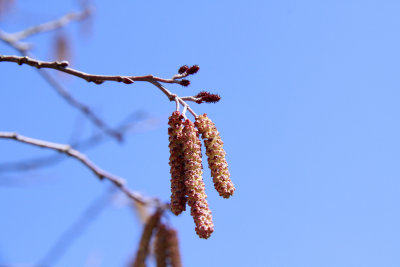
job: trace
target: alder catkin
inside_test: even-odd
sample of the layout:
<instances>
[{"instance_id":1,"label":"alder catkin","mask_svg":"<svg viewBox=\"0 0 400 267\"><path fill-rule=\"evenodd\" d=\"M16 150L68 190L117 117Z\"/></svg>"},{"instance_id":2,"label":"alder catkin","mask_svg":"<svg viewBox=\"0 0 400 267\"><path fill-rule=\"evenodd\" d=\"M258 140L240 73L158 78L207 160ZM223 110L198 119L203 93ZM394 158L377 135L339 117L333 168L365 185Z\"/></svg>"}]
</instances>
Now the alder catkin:
<instances>
[{"instance_id":1,"label":"alder catkin","mask_svg":"<svg viewBox=\"0 0 400 267\"><path fill-rule=\"evenodd\" d=\"M184 156L185 181L186 191L188 198L188 203L191 208L191 214L194 220L196 226L195 229L197 234L202 238L208 239L213 231L214 226L212 220L211 212L208 206L207 199L206 201L207 196L205 193L205 186L202 178L201 147L201 143L198 136L198 132L194 125L190 120L186 120L184 124L184 128L182 133Z\"/></svg>"},{"instance_id":2,"label":"alder catkin","mask_svg":"<svg viewBox=\"0 0 400 267\"><path fill-rule=\"evenodd\" d=\"M183 149L181 137L182 133L183 125L183 117L179 111L175 111L169 118L169 126L168 130L169 140L170 156L169 161L171 177L171 205L170 203L171 210L175 215L179 215L183 211L186 209L186 204L187 200L186 193L184 178L184 166Z\"/></svg>"},{"instance_id":3,"label":"alder catkin","mask_svg":"<svg viewBox=\"0 0 400 267\"><path fill-rule=\"evenodd\" d=\"M164 224L160 224L157 230L154 243L156 262L158 267L165 267L169 266L174 267L182 267L181 258L179 249L179 245L177 236L177 232L174 229L170 228Z\"/></svg>"},{"instance_id":4,"label":"alder catkin","mask_svg":"<svg viewBox=\"0 0 400 267\"><path fill-rule=\"evenodd\" d=\"M179 248L179 244L176 230L172 229L168 229L168 239L167 237L168 247L169 257L170 263L172 267L182 267L180 252Z\"/></svg>"},{"instance_id":5,"label":"alder catkin","mask_svg":"<svg viewBox=\"0 0 400 267\"><path fill-rule=\"evenodd\" d=\"M234 194L235 188L230 178L230 174L228 170L228 165L225 158L226 153L223 148L223 143L221 139L220 135L213 122L204 114L196 117L195 124L201 135L205 145L206 149L206 154L208 157L208 165L211 171L211 175L213 178L214 185L220 196L228 198Z\"/></svg>"},{"instance_id":6,"label":"alder catkin","mask_svg":"<svg viewBox=\"0 0 400 267\"><path fill-rule=\"evenodd\" d=\"M167 261L169 256L168 245L168 232L166 227L164 224L160 224L157 230L156 237L155 235L154 247L157 266L158 267L167 267Z\"/></svg>"},{"instance_id":7,"label":"alder catkin","mask_svg":"<svg viewBox=\"0 0 400 267\"><path fill-rule=\"evenodd\" d=\"M144 226L138 249L136 255L135 261L132 263L131 267L146 267L145 262L146 258L149 253L149 248L150 240L152 236L154 230L158 225L159 224L162 212L161 210L158 210L150 217L149 218Z\"/></svg>"}]
</instances>

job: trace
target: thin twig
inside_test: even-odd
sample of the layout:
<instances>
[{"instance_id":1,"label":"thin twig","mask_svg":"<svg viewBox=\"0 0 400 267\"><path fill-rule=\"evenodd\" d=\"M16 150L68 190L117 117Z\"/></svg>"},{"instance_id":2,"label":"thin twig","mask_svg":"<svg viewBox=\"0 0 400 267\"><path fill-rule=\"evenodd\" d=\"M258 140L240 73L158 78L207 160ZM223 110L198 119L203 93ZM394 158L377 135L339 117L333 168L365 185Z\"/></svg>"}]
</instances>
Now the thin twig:
<instances>
[{"instance_id":1,"label":"thin twig","mask_svg":"<svg viewBox=\"0 0 400 267\"><path fill-rule=\"evenodd\" d=\"M1 40L15 49L24 56L30 56L28 51L31 47L31 45L20 42L20 38L29 36L32 34L42 32L46 30L53 30L64 26L68 23L76 19L81 19L89 15L91 9L87 8L86 10L79 13L70 13L57 20L32 27L18 33L12 34L6 33L0 30L0 40ZM60 83L44 70L38 70L39 73L56 91L63 98L70 104L82 112L91 121L98 127L118 141L122 141L122 135L111 128L92 111L88 106L74 98Z\"/></svg>"},{"instance_id":2,"label":"thin twig","mask_svg":"<svg viewBox=\"0 0 400 267\"><path fill-rule=\"evenodd\" d=\"M201 100L201 98L197 98L193 96L186 96L184 97L179 97L184 101L190 101L195 102Z\"/></svg>"},{"instance_id":3,"label":"thin twig","mask_svg":"<svg viewBox=\"0 0 400 267\"><path fill-rule=\"evenodd\" d=\"M66 14L63 16L55 20L41 24L33 26L19 32L14 33L9 36L16 42L35 34L52 31L63 27L69 23L73 21L78 21L84 19L90 15L91 14L91 10L90 8L86 8L86 9L80 12L73 12Z\"/></svg>"},{"instance_id":4,"label":"thin twig","mask_svg":"<svg viewBox=\"0 0 400 267\"><path fill-rule=\"evenodd\" d=\"M69 145L54 143L46 141L23 136L13 132L0 132L0 138L7 139L16 140L16 141L40 147L45 148L51 149L59 152L65 154L78 160L84 165L88 168L100 179L106 179L113 183L116 186L130 198L133 200L143 204L148 204L153 203L158 204L158 200L146 200L138 193L130 191L129 189L125 187L125 180L113 174L109 173L102 169L92 162L83 154L77 150L73 149Z\"/></svg>"},{"instance_id":5,"label":"thin twig","mask_svg":"<svg viewBox=\"0 0 400 267\"><path fill-rule=\"evenodd\" d=\"M11 46L17 50L20 51L26 51L30 49L31 49L32 45L27 43L20 42L16 42L11 36L11 35L1 30L0 31L0 40Z\"/></svg>"},{"instance_id":6,"label":"thin twig","mask_svg":"<svg viewBox=\"0 0 400 267\"><path fill-rule=\"evenodd\" d=\"M0 163L0 173L12 171L27 171L40 168L46 167L60 162L68 158L58 154L42 156L38 157L11 162ZM85 140L74 142L70 146L81 151L91 148L99 144L103 141L104 137L104 133L99 133L93 135ZM114 129L117 131L123 136L133 127L135 126L135 122L123 122L127 120L125 118L122 123ZM132 114L127 117L131 117L137 114ZM136 121L139 118L135 118Z\"/></svg>"},{"instance_id":7,"label":"thin twig","mask_svg":"<svg viewBox=\"0 0 400 267\"><path fill-rule=\"evenodd\" d=\"M54 266L57 261L66 253L68 249L77 238L86 230L90 223L92 223L107 206L110 202L110 199L113 195L115 187L113 187L105 191L90 204L74 223L71 224L58 238L45 255L41 258L36 266Z\"/></svg>"},{"instance_id":8,"label":"thin twig","mask_svg":"<svg viewBox=\"0 0 400 267\"><path fill-rule=\"evenodd\" d=\"M179 111L180 107L179 101L175 98L176 106L176 111Z\"/></svg>"},{"instance_id":9,"label":"thin twig","mask_svg":"<svg viewBox=\"0 0 400 267\"><path fill-rule=\"evenodd\" d=\"M55 79L47 72L41 69L38 69L39 74L43 77L45 81L49 83L56 91L59 94L70 104L75 107L85 115L98 127L104 131L107 134L119 141L123 141L123 137L121 133L115 130L110 127L102 120L86 105L76 99Z\"/></svg>"},{"instance_id":10,"label":"thin twig","mask_svg":"<svg viewBox=\"0 0 400 267\"><path fill-rule=\"evenodd\" d=\"M165 83L180 83L179 80L170 79L166 79L158 77L152 75L136 76L107 75L102 75L90 74L68 67L69 64L68 61L53 61L55 62L48 61L44 61L36 60L27 56L22 57L10 55L0 55L0 61L14 62L20 65L25 64L35 67L39 69L44 68L54 69L83 79L89 82L93 82L97 84L101 84L105 81L109 81L122 82L129 84L135 81L145 81L150 82L155 81Z\"/></svg>"},{"instance_id":11,"label":"thin twig","mask_svg":"<svg viewBox=\"0 0 400 267\"><path fill-rule=\"evenodd\" d=\"M168 97L170 101L174 101L176 98L183 106L187 106L188 111L195 117L197 116L195 112L191 109L187 103L176 95L172 93L167 89L160 83L180 83L180 81L173 79L166 79L158 77L152 75L138 76L105 75L87 74L89 73L82 72L72 68L67 67L69 62L65 61L57 62L59 61L49 62L36 60L31 58L27 56L22 57L16 56L11 55L11 56L0 55L0 62L11 62L16 63L20 65L25 64L39 69L44 68L48 68L67 73L74 76L81 78L89 82L93 82L97 84L100 84L106 81L123 82L129 84L135 81L143 81L151 83L157 87Z\"/></svg>"}]
</instances>

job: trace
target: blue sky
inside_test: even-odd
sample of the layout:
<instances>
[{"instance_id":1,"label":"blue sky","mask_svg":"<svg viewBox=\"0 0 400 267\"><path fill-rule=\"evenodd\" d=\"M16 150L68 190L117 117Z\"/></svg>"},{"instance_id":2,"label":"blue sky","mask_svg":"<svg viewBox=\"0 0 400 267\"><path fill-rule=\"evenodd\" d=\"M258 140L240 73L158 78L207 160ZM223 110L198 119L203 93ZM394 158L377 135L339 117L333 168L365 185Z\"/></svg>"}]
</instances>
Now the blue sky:
<instances>
[{"instance_id":1,"label":"blue sky","mask_svg":"<svg viewBox=\"0 0 400 267\"><path fill-rule=\"evenodd\" d=\"M214 216L215 231L209 240L200 240L195 233L193 221L188 212L178 217L168 215L170 224L178 229L184 266L352 267L357 266L400 266L400 233L399 229L400 173L399 81L400 43L400 1L251 1L117 1L96 1L91 34L83 37L76 22L63 31L71 38L73 67L90 73L133 75L153 74L162 77L171 77L181 65L200 64L200 72L191 78L191 87L167 86L178 95L193 95L202 90L209 90L223 96L219 104L191 105L198 114L206 112L216 124L224 142L233 182L238 189L230 200L220 198L213 188L208 169L204 174L209 204ZM85 168L72 159L51 167L23 173L15 172L0 173L0 181L22 181L23 185L3 183L0 187L0 210L4 213L0 222L0 264L26 265L38 262L62 232L77 219L90 203L108 188L107 182L100 182ZM129 112L142 111L147 116L122 144L110 140L97 147L83 152L105 169L127 179L130 188L167 201L169 197L169 181L167 121L175 106L153 86L143 83L128 85L109 82L99 86L71 77L57 76L73 95L86 103L111 125L117 125ZM97 132L96 128L56 94L31 67L1 62L0 119L1 131L16 131L24 135L67 144L73 136L83 138ZM121 196L116 198L53 266L124 266L134 254L141 229L134 212ZM30 25L51 20L80 7L73 1L45 1L40 3L18 1L13 11L0 21L1 29L8 32L18 31ZM0 140L0 163L50 154L44 150L8 141ZM35 45L33 52L39 59L51 59L54 32L29 38ZM1 43L0 54L16 54L13 50Z\"/></svg>"}]
</instances>

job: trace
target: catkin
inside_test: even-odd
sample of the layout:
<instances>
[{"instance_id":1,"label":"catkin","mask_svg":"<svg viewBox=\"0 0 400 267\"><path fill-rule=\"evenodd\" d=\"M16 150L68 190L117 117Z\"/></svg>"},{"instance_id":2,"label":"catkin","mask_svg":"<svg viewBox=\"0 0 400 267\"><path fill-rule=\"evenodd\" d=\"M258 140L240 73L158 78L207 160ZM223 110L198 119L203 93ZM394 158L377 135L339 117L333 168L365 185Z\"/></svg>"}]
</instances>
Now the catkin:
<instances>
[{"instance_id":1,"label":"catkin","mask_svg":"<svg viewBox=\"0 0 400 267\"><path fill-rule=\"evenodd\" d=\"M149 253L149 248L150 240L152 236L154 229L158 226L161 217L162 211L158 210L147 220L147 221L143 229L142 235L140 241L135 260L131 266L134 267L146 267L145 262L146 258Z\"/></svg>"},{"instance_id":2,"label":"catkin","mask_svg":"<svg viewBox=\"0 0 400 267\"><path fill-rule=\"evenodd\" d=\"M167 241L168 243L168 247L170 263L172 267L182 267L180 252L179 248L179 244L176 230L172 229L168 229L168 237Z\"/></svg>"},{"instance_id":3,"label":"catkin","mask_svg":"<svg viewBox=\"0 0 400 267\"><path fill-rule=\"evenodd\" d=\"M157 267L167 267L167 262L169 255L167 238L168 240L168 232L166 227L164 224L160 224L157 231L155 238L154 245L155 255L156 259Z\"/></svg>"},{"instance_id":4,"label":"catkin","mask_svg":"<svg viewBox=\"0 0 400 267\"><path fill-rule=\"evenodd\" d=\"M195 229L197 234L202 238L206 239L210 236L214 229L213 228L212 216L206 200L207 196L205 193L205 186L202 178L201 147L201 143L198 136L198 132L191 121L185 120L184 127L182 134L183 141L185 180L186 191L188 198L188 203L191 208L191 214L194 220L196 226Z\"/></svg>"},{"instance_id":5,"label":"catkin","mask_svg":"<svg viewBox=\"0 0 400 267\"><path fill-rule=\"evenodd\" d=\"M182 267L178 241L177 234L175 230L166 226L165 224L160 224L157 231L154 244L157 267L165 267L169 266L174 267Z\"/></svg>"},{"instance_id":6,"label":"catkin","mask_svg":"<svg viewBox=\"0 0 400 267\"><path fill-rule=\"evenodd\" d=\"M230 174L228 170L228 165L225 158L226 153L223 148L223 142L221 139L220 135L213 122L204 114L196 117L195 124L204 142L206 149L206 154L208 157L208 165L211 171L211 175L213 178L214 185L220 196L228 198L234 194L235 188L230 178Z\"/></svg>"},{"instance_id":7,"label":"catkin","mask_svg":"<svg viewBox=\"0 0 400 267\"><path fill-rule=\"evenodd\" d=\"M181 137L182 133L183 125L183 117L179 111L174 111L170 117L168 122L169 126L168 130L169 140L170 156L169 161L171 177L171 210L175 215L179 215L183 211L186 209L186 203L187 201L185 184L184 179L184 166L183 149Z\"/></svg>"}]
</instances>

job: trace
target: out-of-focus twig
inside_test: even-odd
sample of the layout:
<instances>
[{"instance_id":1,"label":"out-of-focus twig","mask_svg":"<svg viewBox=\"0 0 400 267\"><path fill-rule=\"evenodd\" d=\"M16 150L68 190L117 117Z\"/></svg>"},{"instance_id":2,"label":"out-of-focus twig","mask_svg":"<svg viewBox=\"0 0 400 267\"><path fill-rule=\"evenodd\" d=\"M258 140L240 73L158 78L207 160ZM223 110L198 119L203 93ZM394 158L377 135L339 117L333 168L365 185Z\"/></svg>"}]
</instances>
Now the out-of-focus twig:
<instances>
[{"instance_id":1,"label":"out-of-focus twig","mask_svg":"<svg viewBox=\"0 0 400 267\"><path fill-rule=\"evenodd\" d=\"M11 36L11 35L1 30L0 31L0 40L16 49L17 50L22 53L30 49L31 49L32 45L27 43L20 42L16 42Z\"/></svg>"},{"instance_id":2,"label":"out-of-focus twig","mask_svg":"<svg viewBox=\"0 0 400 267\"><path fill-rule=\"evenodd\" d=\"M109 173L102 169L92 162L83 154L77 150L71 148L71 146L62 144L54 143L46 141L23 136L13 132L0 132L0 138L5 139L9 139L28 144L57 151L78 160L95 174L100 180L106 179L113 183L116 186L130 198L135 201L139 202L143 204L149 204L153 203L157 206L162 206L157 199L144 199L142 195L136 192L129 190L125 185L125 180L113 174Z\"/></svg>"},{"instance_id":3,"label":"out-of-focus twig","mask_svg":"<svg viewBox=\"0 0 400 267\"><path fill-rule=\"evenodd\" d=\"M88 7L83 10L84 11L78 12L72 12L65 15L55 20L41 24L30 27L19 32L13 33L8 36L15 42L17 42L28 37L39 33L52 31L61 28L65 26L69 23L73 21L77 21L82 20L88 17L91 13L91 9Z\"/></svg>"},{"instance_id":4,"label":"out-of-focus twig","mask_svg":"<svg viewBox=\"0 0 400 267\"><path fill-rule=\"evenodd\" d=\"M111 199L115 192L115 187L111 187L94 200L92 202L78 218L75 222L70 225L58 238L55 242L42 258L41 258L36 266L54 266L57 261L65 254L68 249L77 238L82 235L84 231L88 228L89 224L92 223L107 206L110 203Z\"/></svg>"},{"instance_id":5,"label":"out-of-focus twig","mask_svg":"<svg viewBox=\"0 0 400 267\"><path fill-rule=\"evenodd\" d=\"M47 72L39 69L38 72L44 79L47 82L52 86L61 97L65 99L68 103L76 108L84 114L95 125L101 129L106 133L121 142L123 138L121 133L115 130L110 127L102 120L86 105L74 98L60 83Z\"/></svg>"},{"instance_id":6,"label":"out-of-focus twig","mask_svg":"<svg viewBox=\"0 0 400 267\"><path fill-rule=\"evenodd\" d=\"M58 20L53 21L29 28L18 33L11 34L0 30L0 40L11 46L13 48L17 50L22 56L33 56L28 51L31 47L31 45L20 41L22 37L26 37L35 33L44 32L44 30L51 30L65 26L69 22L73 21L74 19L86 17L90 14L89 7L85 11L74 13L69 13L74 15L70 15L68 14ZM37 69L39 73L63 99L83 113L95 125L114 138L119 141L122 141L122 135L110 127L102 120L86 105L75 98L54 78L44 70Z\"/></svg>"},{"instance_id":7,"label":"out-of-focus twig","mask_svg":"<svg viewBox=\"0 0 400 267\"><path fill-rule=\"evenodd\" d=\"M142 234L136 254L134 261L128 266L133 267L144 267L146 266L145 262L150 250L150 241L153 234L153 233L157 227L159 225L162 214L162 210L156 210L154 214L150 217L148 219L144 226Z\"/></svg>"},{"instance_id":8,"label":"out-of-focus twig","mask_svg":"<svg viewBox=\"0 0 400 267\"><path fill-rule=\"evenodd\" d=\"M11 162L0 163L0 173L3 173L11 171L27 171L40 168L47 167L60 162L68 158L58 154L43 156ZM81 151L87 149L91 148L99 144L103 141L105 137L103 133L98 133L82 141L74 142L70 146ZM114 129L122 134L121 135L125 136L125 134L133 128L136 124L135 122L141 118L141 115L136 112L126 117L130 119L125 119L121 122L119 126Z\"/></svg>"},{"instance_id":9,"label":"out-of-focus twig","mask_svg":"<svg viewBox=\"0 0 400 267\"><path fill-rule=\"evenodd\" d=\"M183 81L188 81L186 80L179 80L185 75L174 76L173 78L169 79L162 78L151 75L137 76L106 75L90 74L73 69L68 67L69 63L66 61L61 61L49 62L37 60L27 56L20 57L11 55L0 55L0 62L12 62L16 63L20 65L25 64L35 67L39 69L44 68L48 68L67 73L74 76L81 78L89 82L93 82L97 84L101 84L105 81L124 82L122 83L130 84L136 81L143 81L148 82L154 85L158 88L168 97L170 101L178 100L195 118L198 115L191 109L187 103L175 94L174 94L164 87L161 83L175 83L183 85ZM195 99L187 98L186 101L195 101Z\"/></svg>"}]
</instances>

